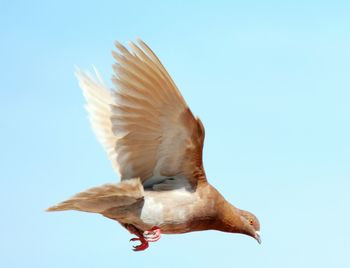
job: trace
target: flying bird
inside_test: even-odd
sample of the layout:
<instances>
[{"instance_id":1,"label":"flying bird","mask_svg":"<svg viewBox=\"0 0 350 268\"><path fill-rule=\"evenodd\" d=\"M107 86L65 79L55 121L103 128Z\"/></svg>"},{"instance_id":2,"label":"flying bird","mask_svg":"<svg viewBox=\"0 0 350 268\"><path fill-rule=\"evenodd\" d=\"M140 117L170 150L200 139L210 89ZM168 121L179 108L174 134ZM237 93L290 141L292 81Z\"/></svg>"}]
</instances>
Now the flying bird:
<instances>
[{"instance_id":1,"label":"flying bird","mask_svg":"<svg viewBox=\"0 0 350 268\"><path fill-rule=\"evenodd\" d=\"M180 234L194 231L215 230L232 233L241 233L252 237L260 243L260 225L256 216L250 212L236 208L225 199L207 180L202 161L202 153L205 133L203 125L198 117L194 116L174 82L154 52L142 40L137 40L137 44L130 42L130 50L116 41L117 52L111 52L116 62L113 66L114 74L112 78L115 89L108 88L95 68L95 76L77 69L76 75L86 100L86 106L93 129L98 139L105 149L114 169L120 176L121 182L98 186L77 194L69 199L47 209L47 211L55 211L74 210L101 214L106 217L117 221L131 233L137 236L130 241L138 241L138 245L134 246L133 250L140 251L147 249L150 242L157 242L162 234Z\"/></svg>"}]
</instances>

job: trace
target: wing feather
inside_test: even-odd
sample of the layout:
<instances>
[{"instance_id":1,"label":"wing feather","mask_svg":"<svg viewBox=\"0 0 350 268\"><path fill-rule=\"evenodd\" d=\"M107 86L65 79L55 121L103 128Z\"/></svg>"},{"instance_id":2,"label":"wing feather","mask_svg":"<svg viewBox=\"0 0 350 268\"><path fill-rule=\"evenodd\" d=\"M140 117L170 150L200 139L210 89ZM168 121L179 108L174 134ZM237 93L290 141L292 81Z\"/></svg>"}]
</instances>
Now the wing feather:
<instances>
[{"instance_id":1,"label":"wing feather","mask_svg":"<svg viewBox=\"0 0 350 268\"><path fill-rule=\"evenodd\" d=\"M171 177L185 178L193 188L201 180L206 180L202 162L202 151L204 140L204 128L199 119L194 117L177 87L160 61L151 49L142 41L138 39L138 45L130 41L130 50L118 42L115 44L119 52L111 52L116 62L113 66L114 74L112 81L117 89L109 90L103 82L101 77L96 69L96 79L87 73L82 72L78 70L76 74L87 102L86 106L95 133L105 149L115 169L120 175L122 180L139 177L144 185L149 184L154 178Z\"/></svg>"}]
</instances>

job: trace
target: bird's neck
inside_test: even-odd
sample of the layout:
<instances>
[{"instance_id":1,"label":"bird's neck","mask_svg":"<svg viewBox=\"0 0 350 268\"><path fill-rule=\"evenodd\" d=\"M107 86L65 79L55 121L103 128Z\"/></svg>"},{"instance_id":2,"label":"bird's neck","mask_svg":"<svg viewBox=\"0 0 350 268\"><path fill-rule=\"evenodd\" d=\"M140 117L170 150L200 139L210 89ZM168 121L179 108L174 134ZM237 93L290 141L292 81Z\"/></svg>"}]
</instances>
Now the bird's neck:
<instances>
[{"instance_id":1,"label":"bird's neck","mask_svg":"<svg viewBox=\"0 0 350 268\"><path fill-rule=\"evenodd\" d=\"M217 201L217 211L215 229L221 231L234 233L241 232L242 221L241 219L240 210L235 207L227 201L220 195L220 196Z\"/></svg>"},{"instance_id":2,"label":"bird's neck","mask_svg":"<svg viewBox=\"0 0 350 268\"><path fill-rule=\"evenodd\" d=\"M205 181L203 182L199 182L197 192L202 200L205 200L204 204L199 205L195 219L188 224L191 226L191 230L197 231L210 229L219 231L237 233L242 232L241 230L243 223L241 217L240 210L235 207L228 202L214 187Z\"/></svg>"}]
</instances>

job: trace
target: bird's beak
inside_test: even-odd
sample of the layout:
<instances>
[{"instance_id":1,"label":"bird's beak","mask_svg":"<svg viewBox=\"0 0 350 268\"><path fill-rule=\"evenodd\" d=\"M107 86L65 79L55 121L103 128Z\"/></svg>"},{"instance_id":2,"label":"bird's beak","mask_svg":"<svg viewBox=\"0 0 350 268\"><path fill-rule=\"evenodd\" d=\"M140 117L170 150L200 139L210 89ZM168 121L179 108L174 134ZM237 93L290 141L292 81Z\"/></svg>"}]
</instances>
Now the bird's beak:
<instances>
[{"instance_id":1,"label":"bird's beak","mask_svg":"<svg viewBox=\"0 0 350 268\"><path fill-rule=\"evenodd\" d=\"M261 232L257 231L256 230L254 238L256 239L259 244L261 244L262 240L261 242L260 233Z\"/></svg>"}]
</instances>

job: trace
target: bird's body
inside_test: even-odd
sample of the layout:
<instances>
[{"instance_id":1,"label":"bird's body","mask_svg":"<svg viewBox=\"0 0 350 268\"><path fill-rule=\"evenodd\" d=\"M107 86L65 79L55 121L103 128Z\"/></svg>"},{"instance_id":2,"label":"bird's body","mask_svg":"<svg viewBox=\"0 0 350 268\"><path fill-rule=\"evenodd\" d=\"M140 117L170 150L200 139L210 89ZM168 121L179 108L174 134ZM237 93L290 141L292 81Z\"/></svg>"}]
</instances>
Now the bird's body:
<instances>
[{"instance_id":1,"label":"bird's body","mask_svg":"<svg viewBox=\"0 0 350 268\"><path fill-rule=\"evenodd\" d=\"M195 192L190 192L184 189L176 189L169 191L161 191L145 190L143 200L138 203L121 210L122 211L112 211L103 213L104 216L114 219L124 224L131 224L141 230L149 230L154 226L158 226L164 234L175 234L212 229L220 230L221 226L219 223L220 218L221 206L224 201L223 197L210 185L199 185ZM232 205L231 209L235 209Z\"/></svg>"},{"instance_id":2,"label":"bird's body","mask_svg":"<svg viewBox=\"0 0 350 268\"><path fill-rule=\"evenodd\" d=\"M160 237L160 233L175 234L205 230L215 230L245 234L253 237L260 242L259 231L259 222L253 214L236 208L228 202L224 198L207 180L202 163L202 152L204 140L204 128L200 120L194 116L174 83L159 60L146 44L139 40L139 46L131 43L131 52L117 42L117 46L121 54L113 53L117 62L114 66L115 74L112 80L116 86L116 90L111 90L106 87L96 70L97 79L88 74L78 71L77 76L87 102L87 108L94 131L108 154L114 168L121 176L121 182L117 184L107 184L84 191L61 203L48 209L50 211L75 210L98 213L117 221L139 238L133 238L142 242L135 250L145 250L148 246L148 242L156 242Z\"/></svg>"}]
</instances>

